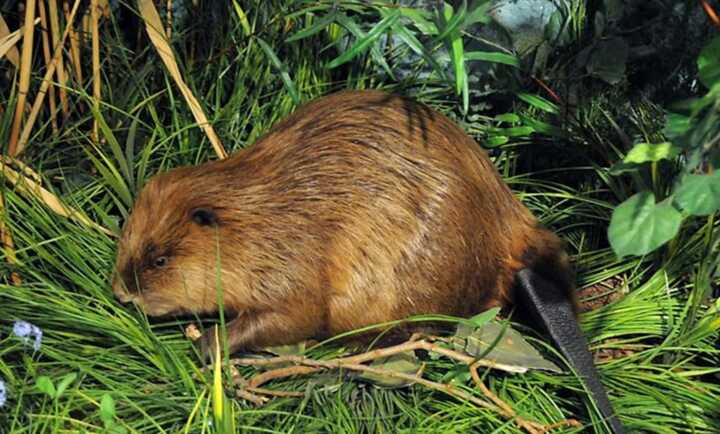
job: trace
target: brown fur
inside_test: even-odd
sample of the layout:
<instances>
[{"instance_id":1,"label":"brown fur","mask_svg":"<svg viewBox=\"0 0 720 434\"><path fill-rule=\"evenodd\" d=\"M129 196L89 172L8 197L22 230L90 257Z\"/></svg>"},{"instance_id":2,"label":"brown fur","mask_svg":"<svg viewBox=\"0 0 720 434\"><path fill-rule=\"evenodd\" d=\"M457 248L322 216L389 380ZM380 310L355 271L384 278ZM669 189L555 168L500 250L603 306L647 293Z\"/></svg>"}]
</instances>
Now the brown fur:
<instances>
[{"instance_id":1,"label":"brown fur","mask_svg":"<svg viewBox=\"0 0 720 434\"><path fill-rule=\"evenodd\" d=\"M137 302L149 315L216 312L218 287L222 288L226 312L238 315L228 326L230 348L237 349L294 342L311 337L332 335L376 323L429 312L467 316L496 305L508 306L515 272L531 266L572 293L572 280L560 240L550 232L539 227L534 217L513 195L481 148L448 118L412 100L376 91L348 91L321 98L300 108L252 146L225 160L176 169L152 178L139 195L119 245L113 289L120 300ZM200 208L216 218L209 224L198 224L191 216ZM169 258L161 268L152 265L159 255Z\"/></svg>"}]
</instances>

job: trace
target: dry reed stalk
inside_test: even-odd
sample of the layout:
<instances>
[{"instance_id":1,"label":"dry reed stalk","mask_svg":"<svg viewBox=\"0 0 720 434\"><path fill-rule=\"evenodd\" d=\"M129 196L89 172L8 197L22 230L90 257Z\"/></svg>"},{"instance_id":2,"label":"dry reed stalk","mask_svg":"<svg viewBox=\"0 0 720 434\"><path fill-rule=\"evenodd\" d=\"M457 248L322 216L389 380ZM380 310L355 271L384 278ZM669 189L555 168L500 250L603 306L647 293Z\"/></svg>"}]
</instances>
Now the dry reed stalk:
<instances>
[{"instance_id":1,"label":"dry reed stalk","mask_svg":"<svg viewBox=\"0 0 720 434\"><path fill-rule=\"evenodd\" d=\"M71 57L73 69L76 79L77 85L82 88L83 84L83 80L80 56L80 37L71 24L68 3L64 1L63 6L64 14L66 18L66 32L69 27Z\"/></svg>"},{"instance_id":2,"label":"dry reed stalk","mask_svg":"<svg viewBox=\"0 0 720 434\"><path fill-rule=\"evenodd\" d=\"M178 66L167 36L164 31L161 20L152 0L138 0L139 11L145 23L148 34L159 55L189 106L199 126L204 130L216 153L220 159L226 158L227 154L219 138L205 115L201 106L184 80Z\"/></svg>"},{"instance_id":3,"label":"dry reed stalk","mask_svg":"<svg viewBox=\"0 0 720 434\"><path fill-rule=\"evenodd\" d=\"M172 39L171 38L172 32L172 18L173 20L172 11L172 0L167 0L166 9L167 21L166 28L166 32L168 40Z\"/></svg>"},{"instance_id":4,"label":"dry reed stalk","mask_svg":"<svg viewBox=\"0 0 720 434\"><path fill-rule=\"evenodd\" d=\"M63 115L66 119L69 115L69 104L67 94L65 87L67 83L63 57L61 56L58 61L57 68L57 78L59 85L58 89ZM60 44L60 29L58 9L56 0L48 0L48 9L53 45L53 49L57 49Z\"/></svg>"},{"instance_id":5,"label":"dry reed stalk","mask_svg":"<svg viewBox=\"0 0 720 434\"><path fill-rule=\"evenodd\" d=\"M4 195L0 191L0 216L3 216L0 220L0 243L2 243L2 248L5 254L5 258L10 265L17 265L17 258L15 253L13 240L10 232L5 223L4 212L5 214L4 199ZM13 271L10 275L10 282L16 286L21 284L22 280L18 273Z\"/></svg>"},{"instance_id":6,"label":"dry reed stalk","mask_svg":"<svg viewBox=\"0 0 720 434\"><path fill-rule=\"evenodd\" d=\"M5 46L6 42L8 44L6 49L4 51L0 47L0 60L7 52L7 57L10 62L18 69L20 65L19 57L19 53L15 45L21 37L18 31L18 36L12 38L16 38L13 43L9 38L11 34L15 34L16 32L11 33L7 24L0 13L0 46Z\"/></svg>"},{"instance_id":7,"label":"dry reed stalk","mask_svg":"<svg viewBox=\"0 0 720 434\"><path fill-rule=\"evenodd\" d=\"M50 43L48 35L49 31L48 19L45 10L44 2L41 0L39 3L39 9L41 24L41 30L43 51L43 55L45 62L47 68L51 62ZM48 101L50 112L52 132L57 135L58 130L56 114L56 105L55 86L50 84L49 90Z\"/></svg>"},{"instance_id":8,"label":"dry reed stalk","mask_svg":"<svg viewBox=\"0 0 720 434\"><path fill-rule=\"evenodd\" d=\"M23 151L29 139L31 131L39 113L45 95L50 84L50 78L54 72L62 52L62 48L67 37L72 28L72 23L80 3L80 0L75 0L72 11L70 13L68 21L59 45L55 47L52 61L48 67L44 76L26 123L23 129L18 142L15 156Z\"/></svg>"},{"instance_id":9,"label":"dry reed stalk","mask_svg":"<svg viewBox=\"0 0 720 434\"><path fill-rule=\"evenodd\" d=\"M18 151L18 145L25 105L30 84L32 61L32 55L35 14L35 0L28 0L25 4L25 17L23 25L23 41L22 52L20 60L20 77L18 85L18 98L16 103L15 114L10 136L8 147L8 155L15 156Z\"/></svg>"},{"instance_id":10,"label":"dry reed stalk","mask_svg":"<svg viewBox=\"0 0 720 434\"><path fill-rule=\"evenodd\" d=\"M91 227L107 235L114 236L113 232L91 220L81 212L66 205L55 195L42 187L40 183L30 178L19 173L3 162L0 162L0 171L5 179L15 186L19 192L29 194L45 204L50 210L59 215L76 221L86 226Z\"/></svg>"},{"instance_id":11,"label":"dry reed stalk","mask_svg":"<svg viewBox=\"0 0 720 434\"><path fill-rule=\"evenodd\" d=\"M92 46L92 63L93 85L93 109L94 115L92 137L96 144L99 140L97 116L99 114L101 94L100 58L99 18L100 12L100 6L98 0L91 0L91 18Z\"/></svg>"}]
</instances>

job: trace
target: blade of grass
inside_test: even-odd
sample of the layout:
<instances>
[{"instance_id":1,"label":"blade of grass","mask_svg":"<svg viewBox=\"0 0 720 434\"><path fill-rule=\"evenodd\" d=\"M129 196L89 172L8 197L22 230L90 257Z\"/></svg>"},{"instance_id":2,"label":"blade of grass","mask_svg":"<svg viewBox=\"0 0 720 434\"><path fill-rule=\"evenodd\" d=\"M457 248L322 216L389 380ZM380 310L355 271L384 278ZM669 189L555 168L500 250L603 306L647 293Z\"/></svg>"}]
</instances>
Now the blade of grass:
<instances>
[{"instance_id":1,"label":"blade of grass","mask_svg":"<svg viewBox=\"0 0 720 434\"><path fill-rule=\"evenodd\" d=\"M258 37L257 42L265 53L273 66L279 73L285 87L295 104L300 104L301 101L294 83L289 74L287 66L279 59L272 48L262 39Z\"/></svg>"},{"instance_id":2,"label":"blade of grass","mask_svg":"<svg viewBox=\"0 0 720 434\"><path fill-rule=\"evenodd\" d=\"M367 34L362 37L357 39L354 44L339 56L328 63L327 67L332 69L346 63L366 50L388 29L392 27L395 22L400 16L400 12L396 10L391 13L374 26Z\"/></svg>"}]
</instances>

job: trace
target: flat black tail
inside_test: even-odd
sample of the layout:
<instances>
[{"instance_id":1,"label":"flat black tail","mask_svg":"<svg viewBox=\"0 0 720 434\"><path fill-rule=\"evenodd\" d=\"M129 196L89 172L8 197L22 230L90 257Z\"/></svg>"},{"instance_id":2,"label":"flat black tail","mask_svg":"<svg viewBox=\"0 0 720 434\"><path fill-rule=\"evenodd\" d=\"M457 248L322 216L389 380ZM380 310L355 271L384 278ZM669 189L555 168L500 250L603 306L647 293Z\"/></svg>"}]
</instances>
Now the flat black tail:
<instances>
[{"instance_id":1,"label":"flat black tail","mask_svg":"<svg viewBox=\"0 0 720 434\"><path fill-rule=\"evenodd\" d=\"M519 271L516 276L515 300L530 316L534 323L540 324L543 332L549 334L555 344L580 376L591 394L607 424L614 434L621 434L625 432L622 424L615 414L604 387L601 383L591 355L588 348L587 340L580 329L576 318L572 301L568 299L566 291L547 280L531 269L526 268Z\"/></svg>"}]
</instances>

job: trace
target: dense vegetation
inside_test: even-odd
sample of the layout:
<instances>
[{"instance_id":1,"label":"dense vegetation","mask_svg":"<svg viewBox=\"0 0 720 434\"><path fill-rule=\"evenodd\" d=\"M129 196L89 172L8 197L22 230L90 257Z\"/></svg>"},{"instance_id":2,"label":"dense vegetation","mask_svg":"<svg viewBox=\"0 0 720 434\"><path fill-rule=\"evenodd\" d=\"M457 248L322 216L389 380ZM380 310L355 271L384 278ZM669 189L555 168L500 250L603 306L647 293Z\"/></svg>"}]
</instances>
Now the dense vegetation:
<instances>
[{"instance_id":1,"label":"dense vegetation","mask_svg":"<svg viewBox=\"0 0 720 434\"><path fill-rule=\"evenodd\" d=\"M117 304L109 288L116 237L140 187L153 174L179 165L200 163L247 146L301 102L343 88L382 88L413 96L453 117L489 151L506 181L541 221L566 239L575 263L584 310L582 322L615 408L630 431L720 433L720 302L717 297L720 190L720 43L717 1L616 1L611 0L434 2L280 1L156 1L175 60L161 59L162 43L149 39L150 2L0 0L0 48L0 142L2 146L2 253L0 281L0 432L225 432L229 417L240 432L522 432L521 427L494 411L422 386L385 388L349 379L336 371L274 382L267 387L303 393L301 397L278 397L261 406L234 397L231 386L219 387L183 333L187 320L150 321L137 310ZM533 370L520 374L481 370L483 383L520 416L546 425L576 417L584 427L562 426L557 432L587 432L591 423L604 430L574 375ZM466 367L443 357L425 359L424 377L482 398ZM309 351L313 358L334 357L342 350L331 343ZM202 111L219 138L198 125ZM538 339L529 338L552 359L560 359ZM34 29L22 23L41 17ZM197 107L188 102L188 94L200 101Z\"/></svg>"}]
</instances>

